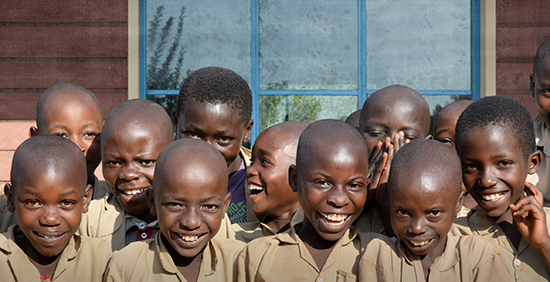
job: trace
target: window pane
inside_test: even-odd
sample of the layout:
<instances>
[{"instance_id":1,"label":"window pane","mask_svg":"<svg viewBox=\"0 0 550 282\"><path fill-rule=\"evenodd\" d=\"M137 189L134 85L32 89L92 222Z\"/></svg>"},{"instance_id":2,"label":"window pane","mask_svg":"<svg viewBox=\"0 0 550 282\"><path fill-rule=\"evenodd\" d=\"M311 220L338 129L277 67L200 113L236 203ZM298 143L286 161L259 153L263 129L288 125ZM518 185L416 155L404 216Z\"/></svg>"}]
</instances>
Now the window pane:
<instances>
[{"instance_id":1,"label":"window pane","mask_svg":"<svg viewBox=\"0 0 550 282\"><path fill-rule=\"evenodd\" d=\"M291 0L259 0L260 24L259 30L260 70L260 89L267 89L274 85L280 86L284 89L309 89L313 90L324 89L357 89L358 79L357 44L357 2L348 0L334 1L303 0L299 1Z\"/></svg>"},{"instance_id":2,"label":"window pane","mask_svg":"<svg viewBox=\"0 0 550 282\"><path fill-rule=\"evenodd\" d=\"M317 120L330 118L344 120L353 112L357 110L358 99L357 96L334 96L312 95L290 95L286 96L280 95L266 96L262 95L260 98L260 108L259 112L260 116L260 132L275 124L289 120L297 121L312 122Z\"/></svg>"},{"instance_id":3,"label":"window pane","mask_svg":"<svg viewBox=\"0 0 550 282\"><path fill-rule=\"evenodd\" d=\"M208 66L218 66L228 68L236 72L250 83L250 1L209 0L197 1L191 1L147 0L147 89L179 89L183 80L189 72ZM181 32L178 34L178 27L181 18Z\"/></svg>"},{"instance_id":4,"label":"window pane","mask_svg":"<svg viewBox=\"0 0 550 282\"><path fill-rule=\"evenodd\" d=\"M436 0L367 0L367 89L379 89L392 84L403 84L418 90L471 90L471 43L470 39L471 31L471 1L457 0L440 1Z\"/></svg>"}]
</instances>

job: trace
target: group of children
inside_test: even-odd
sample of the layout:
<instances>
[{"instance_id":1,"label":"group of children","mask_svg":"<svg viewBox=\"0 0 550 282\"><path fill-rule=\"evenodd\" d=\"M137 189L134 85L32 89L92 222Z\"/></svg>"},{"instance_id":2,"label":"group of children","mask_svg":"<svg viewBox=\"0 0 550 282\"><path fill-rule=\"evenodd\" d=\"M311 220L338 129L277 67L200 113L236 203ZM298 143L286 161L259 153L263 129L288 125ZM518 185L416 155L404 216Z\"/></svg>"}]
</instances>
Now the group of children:
<instances>
[{"instance_id":1,"label":"group of children","mask_svg":"<svg viewBox=\"0 0 550 282\"><path fill-rule=\"evenodd\" d=\"M550 247L546 161L550 137L550 40L539 46L530 85L540 114L534 125L525 107L509 97L487 97L474 102L458 101L443 108L436 118L431 137L429 107L420 94L408 87L394 84L370 95L360 111L351 115L347 123L336 120L320 120L311 124L290 121L272 126L259 135L251 151L241 146L251 137L252 94L245 80L230 70L211 66L191 73L183 83L172 119L160 105L146 100L127 100L111 111L103 123L100 104L92 93L77 84L60 83L43 92L37 105L37 126L30 129L31 138L22 143L14 154L10 183L5 185L0 208L0 273L3 281L422 281L550 281ZM98 181L93 173L101 161L105 182ZM535 175L533 184L526 181L527 175Z\"/></svg>"}]
</instances>

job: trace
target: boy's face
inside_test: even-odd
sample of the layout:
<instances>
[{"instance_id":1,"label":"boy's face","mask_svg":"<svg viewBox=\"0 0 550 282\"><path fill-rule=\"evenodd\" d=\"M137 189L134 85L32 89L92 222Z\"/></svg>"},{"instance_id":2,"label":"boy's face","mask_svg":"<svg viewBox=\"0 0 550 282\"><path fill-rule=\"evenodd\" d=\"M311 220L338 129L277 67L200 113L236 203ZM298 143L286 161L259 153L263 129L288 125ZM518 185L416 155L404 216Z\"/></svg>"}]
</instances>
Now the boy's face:
<instances>
[{"instance_id":1,"label":"boy's face","mask_svg":"<svg viewBox=\"0 0 550 282\"><path fill-rule=\"evenodd\" d=\"M9 210L16 213L18 225L28 241L33 246L20 246L25 250L35 251L40 255L46 257L54 257L60 254L64 249L80 224L82 213L86 213L91 199L92 189L82 187L83 180L78 178L83 175L70 167L65 170L44 170L22 180L18 187L12 187L7 183L5 190L9 204Z\"/></svg>"},{"instance_id":2,"label":"boy's face","mask_svg":"<svg viewBox=\"0 0 550 282\"><path fill-rule=\"evenodd\" d=\"M421 175L410 175L405 173L397 176L401 178L393 182L397 187L391 188L389 192L390 206L390 214L391 224L395 234L413 253L422 256L434 251L439 256L445 248L446 236L451 227L462 202L459 198L459 192L462 187L452 187L453 183L446 177L438 177L428 174L424 177Z\"/></svg>"},{"instance_id":3,"label":"boy's face","mask_svg":"<svg viewBox=\"0 0 550 282\"><path fill-rule=\"evenodd\" d=\"M213 104L205 102L198 102L187 106L185 112L179 115L176 131L177 139L186 138L191 138L200 139L210 144L223 154L228 166L231 165L239 153L241 145L248 141L252 127L252 123L246 124L242 122L239 111L226 104Z\"/></svg>"},{"instance_id":4,"label":"boy's face","mask_svg":"<svg viewBox=\"0 0 550 282\"><path fill-rule=\"evenodd\" d=\"M291 144L291 140L279 131L268 130L259 135L254 145L252 153L252 164L247 170L247 179L251 195L249 197L252 211L257 215L265 215L276 218L295 206L298 206L298 197L292 190L288 183L288 172L289 166L295 162L295 157L296 147Z\"/></svg>"},{"instance_id":5,"label":"boy's face","mask_svg":"<svg viewBox=\"0 0 550 282\"><path fill-rule=\"evenodd\" d=\"M547 58L546 62L541 64L536 71L531 77L531 82L530 86L532 95L535 99L536 104L538 112L540 116L547 125L550 125L550 58Z\"/></svg>"},{"instance_id":6,"label":"boy's face","mask_svg":"<svg viewBox=\"0 0 550 282\"><path fill-rule=\"evenodd\" d=\"M92 175L95 170L101 161L100 140L99 135L102 129L103 122L101 113L95 105L95 101L90 98L89 101L82 101L75 97L63 96L53 98L47 103L44 116L46 128L38 128L38 135L56 135L67 138L77 145L85 155L88 171L88 175ZM91 107L89 103L94 103ZM31 128L31 135L33 135Z\"/></svg>"},{"instance_id":7,"label":"boy's face","mask_svg":"<svg viewBox=\"0 0 550 282\"><path fill-rule=\"evenodd\" d=\"M340 239L362 211L367 195L366 186L369 180L367 173L368 164L366 158L366 154L358 154L343 144L329 144L325 143L309 149L311 155L307 163L299 167L292 166L290 170L290 183L293 190L298 192L299 201L306 217L320 237L327 241L336 241Z\"/></svg>"},{"instance_id":8,"label":"boy's face","mask_svg":"<svg viewBox=\"0 0 550 282\"><path fill-rule=\"evenodd\" d=\"M181 257L191 258L199 254L218 231L225 212L230 202L230 194L225 193L227 184L226 175L222 174L217 175L191 165L164 173L160 187L155 187L154 199L150 197L151 211L156 212L161 233ZM153 197L150 190L147 195Z\"/></svg>"},{"instance_id":9,"label":"boy's face","mask_svg":"<svg viewBox=\"0 0 550 282\"><path fill-rule=\"evenodd\" d=\"M145 190L152 187L156 159L161 151L167 143L159 138L155 138L151 134L156 131L143 128L152 125L143 125L143 127L129 128L123 132L105 132L104 136L105 140L103 146L103 173L106 183L126 212L143 220L150 215Z\"/></svg>"},{"instance_id":10,"label":"boy's face","mask_svg":"<svg viewBox=\"0 0 550 282\"><path fill-rule=\"evenodd\" d=\"M425 138L428 134L425 128L426 117L422 116L422 111L415 109L414 105L404 102L396 101L390 105L378 103L374 105L370 105L367 110L367 115L364 120L362 134L367 144L369 155L380 140L383 144L386 140L386 136L393 140L394 135L400 131L404 133L406 139L412 140Z\"/></svg>"},{"instance_id":11,"label":"boy's face","mask_svg":"<svg viewBox=\"0 0 550 282\"><path fill-rule=\"evenodd\" d=\"M479 207L490 217L498 218L508 211L510 205L516 202L524 193L526 177L528 173L534 173L538 167L538 160L534 152L526 159L521 148L516 143L509 130L499 125L487 125L474 128L465 134L457 148L463 169L463 181L467 190L477 202Z\"/></svg>"},{"instance_id":12,"label":"boy's face","mask_svg":"<svg viewBox=\"0 0 550 282\"><path fill-rule=\"evenodd\" d=\"M449 146L455 151L455 131L456 123L460 114L456 115L455 116L452 112L448 112L438 117L437 127L434 128L434 139L443 143Z\"/></svg>"}]
</instances>

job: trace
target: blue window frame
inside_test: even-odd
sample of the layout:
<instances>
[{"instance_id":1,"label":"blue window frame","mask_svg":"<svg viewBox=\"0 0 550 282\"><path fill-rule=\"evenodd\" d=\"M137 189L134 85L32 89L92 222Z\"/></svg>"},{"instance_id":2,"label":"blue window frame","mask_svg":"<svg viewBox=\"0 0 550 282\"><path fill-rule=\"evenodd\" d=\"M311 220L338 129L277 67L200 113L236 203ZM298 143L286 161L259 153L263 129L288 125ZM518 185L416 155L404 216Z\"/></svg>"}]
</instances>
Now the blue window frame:
<instances>
[{"instance_id":1,"label":"blue window frame","mask_svg":"<svg viewBox=\"0 0 550 282\"><path fill-rule=\"evenodd\" d=\"M308 96L357 96L357 108L361 107L368 96L377 91L368 85L367 52L367 16L367 0L357 0L357 85L356 89L332 90L287 89L279 90L266 89L260 85L261 74L260 35L261 29L260 0L250 0L250 84L253 96L253 118L255 122L252 137L252 144L260 131L260 98L271 96L281 96L286 97L295 95ZM475 100L479 99L480 91L480 0L472 0L470 7L470 69L470 89L464 90L435 90L415 89L427 98L432 97L449 95L460 96L468 96ZM152 95L177 95L179 90L155 90L147 89L146 83L147 69L147 0L140 0L140 98L146 99Z\"/></svg>"}]
</instances>

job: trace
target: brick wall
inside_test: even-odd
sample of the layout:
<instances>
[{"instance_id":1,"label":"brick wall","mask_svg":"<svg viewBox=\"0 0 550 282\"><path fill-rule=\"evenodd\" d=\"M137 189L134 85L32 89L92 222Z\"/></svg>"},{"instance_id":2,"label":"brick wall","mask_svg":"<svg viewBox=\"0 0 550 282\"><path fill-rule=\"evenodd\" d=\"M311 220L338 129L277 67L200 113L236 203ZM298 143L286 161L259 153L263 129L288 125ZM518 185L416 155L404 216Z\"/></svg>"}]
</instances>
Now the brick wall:
<instances>
[{"instance_id":1,"label":"brick wall","mask_svg":"<svg viewBox=\"0 0 550 282\"><path fill-rule=\"evenodd\" d=\"M529 87L529 76L533 68L533 60L538 47L545 37L550 37L550 1L546 0L532 0L528 1L508 0L497 0L496 13L497 18L496 37L496 79L497 95L499 95L511 97L523 103L529 110L534 118L537 114L534 101L530 94Z\"/></svg>"},{"instance_id":2,"label":"brick wall","mask_svg":"<svg viewBox=\"0 0 550 282\"><path fill-rule=\"evenodd\" d=\"M28 127L33 124L36 113L36 102L41 92L52 85L61 82L72 82L77 83L91 90L99 99L103 109L104 116L119 103L127 99L128 75L127 65L128 51L128 1L92 0L50 0L46 1L14 0L0 0L0 7L0 182L9 180L9 165L13 151L28 135Z\"/></svg>"}]
</instances>

